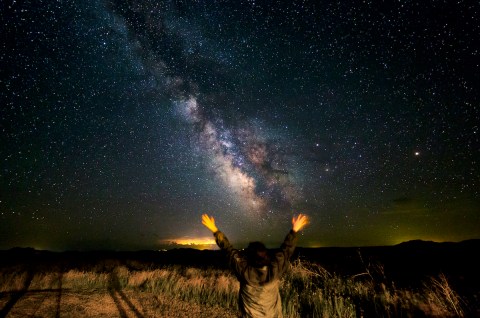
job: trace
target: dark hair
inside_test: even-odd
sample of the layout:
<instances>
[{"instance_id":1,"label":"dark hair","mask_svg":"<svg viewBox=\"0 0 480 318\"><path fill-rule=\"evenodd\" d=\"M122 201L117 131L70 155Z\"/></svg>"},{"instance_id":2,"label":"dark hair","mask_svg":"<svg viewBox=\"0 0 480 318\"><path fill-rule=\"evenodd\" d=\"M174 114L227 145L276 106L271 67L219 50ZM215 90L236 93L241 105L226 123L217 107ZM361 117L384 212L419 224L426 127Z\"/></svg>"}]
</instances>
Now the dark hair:
<instances>
[{"instance_id":1,"label":"dark hair","mask_svg":"<svg viewBox=\"0 0 480 318\"><path fill-rule=\"evenodd\" d=\"M247 248L247 260L249 264L250 265L254 267L262 267L270 264L270 257L268 251L268 250L262 242L250 242Z\"/></svg>"}]
</instances>

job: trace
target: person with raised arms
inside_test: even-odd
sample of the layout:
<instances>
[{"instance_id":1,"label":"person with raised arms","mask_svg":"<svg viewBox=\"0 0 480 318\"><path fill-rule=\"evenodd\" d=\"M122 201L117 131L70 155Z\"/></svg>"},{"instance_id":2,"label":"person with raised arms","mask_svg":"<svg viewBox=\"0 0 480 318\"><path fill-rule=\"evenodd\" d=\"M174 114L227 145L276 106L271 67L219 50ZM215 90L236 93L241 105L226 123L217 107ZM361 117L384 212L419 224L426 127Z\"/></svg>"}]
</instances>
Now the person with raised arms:
<instances>
[{"instance_id":1,"label":"person with raised arms","mask_svg":"<svg viewBox=\"0 0 480 318\"><path fill-rule=\"evenodd\" d=\"M226 252L227 257L229 264L240 283L239 299L238 303L241 314L241 317L269 317L282 318L282 304L279 290L280 284L280 279L287 269L290 263L290 259L295 249L298 238L296 234L308 224L309 220L307 216L302 214L292 218L292 228L286 236L279 250L269 251L262 242L250 242L246 250L246 254L242 253L231 245L224 233L217 228L214 217L204 214L202 216L202 224L208 228L213 234L217 244L221 250Z\"/></svg>"}]
</instances>

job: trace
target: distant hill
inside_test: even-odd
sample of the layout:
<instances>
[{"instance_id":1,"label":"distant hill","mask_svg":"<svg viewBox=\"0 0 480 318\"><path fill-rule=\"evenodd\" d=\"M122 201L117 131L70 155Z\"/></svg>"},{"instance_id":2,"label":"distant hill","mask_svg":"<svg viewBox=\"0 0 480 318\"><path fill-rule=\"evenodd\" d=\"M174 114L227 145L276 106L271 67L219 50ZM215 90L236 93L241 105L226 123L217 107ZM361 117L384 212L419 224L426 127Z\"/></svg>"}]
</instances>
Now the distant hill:
<instances>
[{"instance_id":1,"label":"distant hill","mask_svg":"<svg viewBox=\"0 0 480 318\"><path fill-rule=\"evenodd\" d=\"M400 243L394 246L425 246L446 245L459 246L457 245L472 246L480 246L480 239L471 239L458 242L438 242L421 240L417 239L419 240L412 240Z\"/></svg>"}]
</instances>

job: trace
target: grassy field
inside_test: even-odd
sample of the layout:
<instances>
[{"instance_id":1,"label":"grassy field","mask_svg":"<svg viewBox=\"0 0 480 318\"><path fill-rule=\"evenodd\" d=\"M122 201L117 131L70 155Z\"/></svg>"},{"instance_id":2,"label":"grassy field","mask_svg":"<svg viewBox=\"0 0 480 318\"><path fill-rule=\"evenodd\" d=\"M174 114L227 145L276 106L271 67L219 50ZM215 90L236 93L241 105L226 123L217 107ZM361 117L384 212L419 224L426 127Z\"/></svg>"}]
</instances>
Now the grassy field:
<instances>
[{"instance_id":1,"label":"grassy field","mask_svg":"<svg viewBox=\"0 0 480 318\"><path fill-rule=\"evenodd\" d=\"M103 259L87 266L72 266L66 271L64 265L53 263L33 267L27 264L3 265L0 275L0 317L196 317L236 317L239 284L227 268L197 267L185 265L162 265L134 260ZM317 264L296 259L281 284L284 317L479 317L480 308L475 296L468 298L462 297L454 290L445 275L427 278L421 282L420 287L407 289L396 287L395 283L384 278L382 265L367 267L365 271L354 275L342 276L329 272Z\"/></svg>"}]
</instances>

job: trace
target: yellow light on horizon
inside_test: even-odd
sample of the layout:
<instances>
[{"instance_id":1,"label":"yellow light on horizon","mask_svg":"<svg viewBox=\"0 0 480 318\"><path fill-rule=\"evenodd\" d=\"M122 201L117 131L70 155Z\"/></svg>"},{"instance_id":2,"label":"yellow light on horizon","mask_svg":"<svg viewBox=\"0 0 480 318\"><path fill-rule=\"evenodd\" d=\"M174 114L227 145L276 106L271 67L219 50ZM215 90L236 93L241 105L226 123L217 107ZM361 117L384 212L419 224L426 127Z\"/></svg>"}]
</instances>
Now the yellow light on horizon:
<instances>
[{"instance_id":1,"label":"yellow light on horizon","mask_svg":"<svg viewBox=\"0 0 480 318\"><path fill-rule=\"evenodd\" d=\"M166 244L172 244L184 246L211 245L216 246L216 243L214 238L210 237L181 237L179 238L175 238L165 239L161 241L161 243Z\"/></svg>"}]
</instances>

